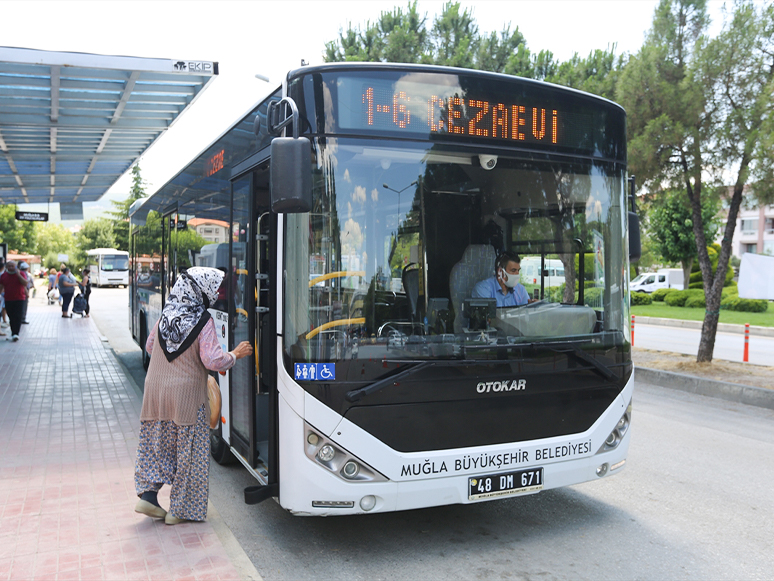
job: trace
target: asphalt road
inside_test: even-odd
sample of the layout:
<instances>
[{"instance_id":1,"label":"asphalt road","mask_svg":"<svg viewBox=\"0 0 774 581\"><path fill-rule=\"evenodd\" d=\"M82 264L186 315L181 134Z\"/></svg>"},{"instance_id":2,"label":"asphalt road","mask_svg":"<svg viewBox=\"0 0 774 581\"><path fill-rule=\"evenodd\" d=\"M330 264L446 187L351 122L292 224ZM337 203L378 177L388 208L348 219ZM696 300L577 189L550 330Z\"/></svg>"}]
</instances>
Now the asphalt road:
<instances>
[{"instance_id":1,"label":"asphalt road","mask_svg":"<svg viewBox=\"0 0 774 581\"><path fill-rule=\"evenodd\" d=\"M635 391L632 440L627 466L615 477L525 497L476 504L355 517L308 518L292 517L271 500L252 507L243 503L242 490L255 482L241 466L222 467L211 463L210 499L265 580L495 579L771 579L774 568L774 493L770 484L774 479L774 411L737 404L639 383ZM124 345L126 290L94 289L91 311L102 333L119 346ZM140 359L139 349L121 352L122 360Z\"/></svg>"},{"instance_id":2,"label":"asphalt road","mask_svg":"<svg viewBox=\"0 0 774 581\"><path fill-rule=\"evenodd\" d=\"M694 329L642 324L635 321L634 338L635 348L639 348L679 353L693 355L697 355L701 333L700 329ZM743 362L744 346L744 334L717 332L712 359ZM757 365L774 366L774 338L754 335L749 337L749 363Z\"/></svg>"}]
</instances>

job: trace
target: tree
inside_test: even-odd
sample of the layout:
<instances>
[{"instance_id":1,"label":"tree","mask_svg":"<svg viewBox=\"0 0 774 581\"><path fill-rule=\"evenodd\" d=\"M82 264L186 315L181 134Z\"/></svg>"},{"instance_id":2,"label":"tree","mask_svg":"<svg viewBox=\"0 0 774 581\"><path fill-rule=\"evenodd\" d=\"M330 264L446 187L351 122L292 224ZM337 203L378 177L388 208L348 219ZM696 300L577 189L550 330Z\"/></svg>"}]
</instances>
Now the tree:
<instances>
[{"instance_id":1,"label":"tree","mask_svg":"<svg viewBox=\"0 0 774 581\"><path fill-rule=\"evenodd\" d=\"M419 14L416 1L407 5L405 12L400 8L394 8L392 12L383 11L374 25L367 21L365 30L353 29L349 22L347 32L341 32L338 41L327 42L324 58L326 62L358 61L377 62L429 62L429 43L428 32L425 27L426 17Z\"/></svg>"},{"instance_id":2,"label":"tree","mask_svg":"<svg viewBox=\"0 0 774 581\"><path fill-rule=\"evenodd\" d=\"M480 38L478 45L478 50L475 59L476 68L483 70L497 72L505 72L511 58L514 53L521 47L526 51L526 40L518 28L513 32L510 31L510 25L508 25L498 34L493 32L488 36ZM541 55L546 51L541 51Z\"/></svg>"},{"instance_id":3,"label":"tree","mask_svg":"<svg viewBox=\"0 0 774 581\"><path fill-rule=\"evenodd\" d=\"M22 221L17 221L15 217L17 206L13 204L0 205L0 242L6 243L9 251L12 250L19 252L33 252L35 244L35 235L34 222Z\"/></svg>"},{"instance_id":4,"label":"tree","mask_svg":"<svg viewBox=\"0 0 774 581\"><path fill-rule=\"evenodd\" d=\"M691 209L691 228L696 244L707 304L697 360L704 363L712 360L722 291L731 252L731 243L745 184L750 176L758 176L757 191L761 197L771 188L763 182L771 174L773 152L760 144L770 142L770 124L774 109L772 95L774 68L774 6L758 9L747 3L736 4L733 16L714 40L706 37L707 21L705 0L660 0L649 36L640 51L631 58L622 72L617 91L618 99L627 109L628 115L630 169L654 192L663 191L665 186L682 190ZM707 184L717 183L726 175L732 175L734 183L721 245L717 269L713 271L702 212L708 192Z\"/></svg>"},{"instance_id":5,"label":"tree","mask_svg":"<svg viewBox=\"0 0 774 581\"><path fill-rule=\"evenodd\" d=\"M396 7L391 12L383 11L374 23L367 22L364 29L354 28L350 22L346 31L341 31L337 40L326 43L324 58L326 62L354 61L420 63L453 66L500 72L505 72L507 67L520 71L524 68L531 78L535 65L532 56L526 48L525 39L517 27L512 33L508 25L498 34L481 35L472 13L457 2L447 2L438 16L433 21L431 29L427 30L427 16L419 13L416 0L404 10ZM544 66L545 56L551 53L542 53L540 64ZM526 67L520 67L520 59L526 61Z\"/></svg>"},{"instance_id":6,"label":"tree","mask_svg":"<svg viewBox=\"0 0 774 581\"><path fill-rule=\"evenodd\" d=\"M127 251L129 250L129 210L131 206L135 201L146 197L145 186L145 182L142 180L140 166L137 164L132 167L132 185L129 196L124 201L111 201L116 209L108 213L112 218L110 221L114 235L114 245L108 246Z\"/></svg>"},{"instance_id":7,"label":"tree","mask_svg":"<svg viewBox=\"0 0 774 581\"><path fill-rule=\"evenodd\" d=\"M114 227L110 220L104 219L91 219L84 222L82 228L76 235L76 249L74 255L69 262L79 268L85 266L86 262L86 251L96 248L112 248L116 247L116 239L114 233Z\"/></svg>"},{"instance_id":8,"label":"tree","mask_svg":"<svg viewBox=\"0 0 774 581\"><path fill-rule=\"evenodd\" d=\"M69 254L74 250L75 242L75 238L70 230L60 224L50 223L35 223L35 253L42 257L46 257L52 254L58 254L60 253ZM58 262L53 266L58 266Z\"/></svg>"},{"instance_id":9,"label":"tree","mask_svg":"<svg viewBox=\"0 0 774 581\"><path fill-rule=\"evenodd\" d=\"M561 63L547 62L540 63L536 59L535 66L536 78L543 79L558 84L574 88L614 100L617 81L624 64L625 58L621 56L616 57L615 53L616 45L614 44L605 50L598 49L590 52L588 57L582 58L576 53L567 61Z\"/></svg>"},{"instance_id":10,"label":"tree","mask_svg":"<svg viewBox=\"0 0 774 581\"><path fill-rule=\"evenodd\" d=\"M691 208L682 192L678 190L670 190L662 195L649 213L650 231L656 245L657 252L668 262L681 263L687 288L694 261L697 255L697 249L692 227L692 213ZM702 215L705 238L711 240L715 238L719 228L719 222L717 218L719 207L717 200L707 200L702 210Z\"/></svg>"},{"instance_id":11,"label":"tree","mask_svg":"<svg viewBox=\"0 0 774 581\"><path fill-rule=\"evenodd\" d=\"M364 29L354 29L350 22L346 31L341 31L337 40L326 43L324 58L326 62L356 61L422 63L468 68L503 73L557 83L612 98L624 58L615 56L615 46L591 52L587 58L581 58L576 54L567 62L560 64L549 50L532 53L518 27L511 31L510 23L499 32L481 33L471 11L462 7L459 2L448 1L427 31L427 15L420 15L415 0L404 9L394 8L392 12L382 12L376 23L367 22Z\"/></svg>"},{"instance_id":12,"label":"tree","mask_svg":"<svg viewBox=\"0 0 774 581\"><path fill-rule=\"evenodd\" d=\"M467 8L461 10L460 2L446 2L441 14L435 18L431 34L431 39L433 46L434 64L466 68L475 68L475 60L480 42L477 25L471 13Z\"/></svg>"}]
</instances>

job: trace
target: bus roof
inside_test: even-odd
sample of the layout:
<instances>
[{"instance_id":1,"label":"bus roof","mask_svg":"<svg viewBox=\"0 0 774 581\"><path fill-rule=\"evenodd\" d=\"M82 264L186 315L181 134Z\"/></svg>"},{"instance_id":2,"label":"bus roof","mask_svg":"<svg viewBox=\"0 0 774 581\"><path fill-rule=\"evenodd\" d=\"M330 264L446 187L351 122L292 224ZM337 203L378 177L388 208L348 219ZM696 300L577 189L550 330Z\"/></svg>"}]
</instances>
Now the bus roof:
<instances>
[{"instance_id":1,"label":"bus roof","mask_svg":"<svg viewBox=\"0 0 774 581\"><path fill-rule=\"evenodd\" d=\"M92 249L87 251L86 254L89 255L112 254L124 254L128 255L127 251L120 250L113 248L98 248Z\"/></svg>"},{"instance_id":2,"label":"bus roof","mask_svg":"<svg viewBox=\"0 0 774 581\"><path fill-rule=\"evenodd\" d=\"M545 87L552 87L615 106L625 112L621 105L606 98L574 88L544 81L495 72L437 65L398 63L362 62L339 62L298 68L288 72L287 80L311 74L325 72L383 70L387 69L394 70L404 70L408 72L425 72L439 74L463 74L467 76L482 77L511 82L515 81Z\"/></svg>"}]
</instances>

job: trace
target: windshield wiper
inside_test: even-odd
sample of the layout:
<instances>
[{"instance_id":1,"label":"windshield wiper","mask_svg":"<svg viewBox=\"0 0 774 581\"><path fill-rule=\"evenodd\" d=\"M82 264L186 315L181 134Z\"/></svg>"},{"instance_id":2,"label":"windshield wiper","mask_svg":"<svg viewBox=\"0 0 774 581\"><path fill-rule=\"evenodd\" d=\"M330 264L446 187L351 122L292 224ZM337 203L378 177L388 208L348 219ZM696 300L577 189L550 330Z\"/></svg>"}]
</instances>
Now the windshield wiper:
<instances>
[{"instance_id":1,"label":"windshield wiper","mask_svg":"<svg viewBox=\"0 0 774 581\"><path fill-rule=\"evenodd\" d=\"M349 391L345 395L345 399L350 402L356 402L364 397L379 391L388 386L396 384L400 380L426 368L438 364L436 359L431 361L424 361L417 363L409 368L386 378L364 387Z\"/></svg>"}]
</instances>

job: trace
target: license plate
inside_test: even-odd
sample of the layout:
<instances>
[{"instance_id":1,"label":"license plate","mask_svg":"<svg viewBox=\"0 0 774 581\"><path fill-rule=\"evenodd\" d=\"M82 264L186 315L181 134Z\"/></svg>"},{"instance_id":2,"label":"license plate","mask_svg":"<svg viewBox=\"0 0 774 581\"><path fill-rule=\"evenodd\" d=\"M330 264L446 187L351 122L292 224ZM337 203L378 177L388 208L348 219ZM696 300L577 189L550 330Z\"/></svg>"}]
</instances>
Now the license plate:
<instances>
[{"instance_id":1,"label":"license plate","mask_svg":"<svg viewBox=\"0 0 774 581\"><path fill-rule=\"evenodd\" d=\"M469 500L475 500L500 497L538 491L543 489L543 467L501 474L473 477L469 478Z\"/></svg>"}]
</instances>

